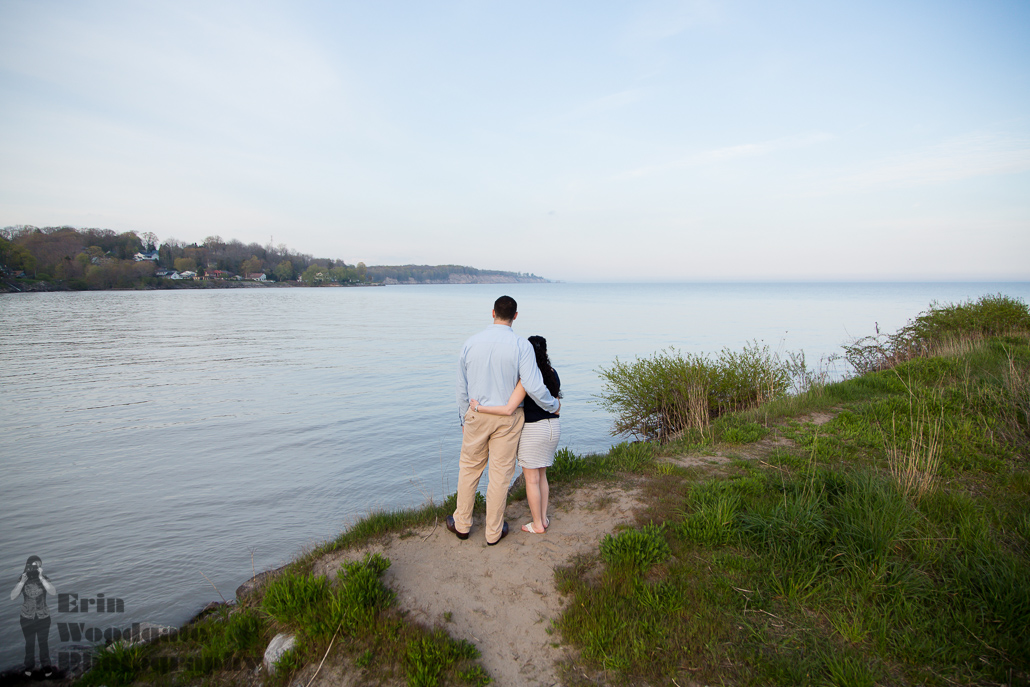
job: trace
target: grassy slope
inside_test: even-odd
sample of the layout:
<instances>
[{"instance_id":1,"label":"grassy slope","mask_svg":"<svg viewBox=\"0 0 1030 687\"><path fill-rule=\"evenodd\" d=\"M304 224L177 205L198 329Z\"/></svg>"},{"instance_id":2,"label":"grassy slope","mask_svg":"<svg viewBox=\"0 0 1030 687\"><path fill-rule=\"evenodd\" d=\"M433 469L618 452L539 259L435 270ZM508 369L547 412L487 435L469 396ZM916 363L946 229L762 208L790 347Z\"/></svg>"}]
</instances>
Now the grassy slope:
<instances>
[{"instance_id":1,"label":"grassy slope","mask_svg":"<svg viewBox=\"0 0 1030 687\"><path fill-rule=\"evenodd\" d=\"M616 683L844 684L1018 684L1027 682L1030 653L1030 470L1026 413L1030 406L1030 345L1025 335L958 346L945 355L921 358L717 421L706 439L663 447L664 455L712 452L740 456L720 475L676 468L658 460L652 468L647 512L640 515L640 528L615 536L598 554L559 572L560 588L573 597L559 623L565 640L582 648L582 664L566 674L569 685L585 674ZM906 462L936 458L935 470L917 469L905 472ZM813 410L833 415L822 426L804 420Z\"/></svg>"},{"instance_id":2,"label":"grassy slope","mask_svg":"<svg viewBox=\"0 0 1030 687\"><path fill-rule=\"evenodd\" d=\"M621 444L605 455L577 457L562 450L549 474L554 497L594 480L644 479L650 505L635 528L605 539L594 554L556 572L559 589L569 597L565 613L555 621L564 642L578 649L579 660L566 671L566 683L685 684L1020 684L1028 681L1030 616L1030 473L1027 413L1030 409L1030 336L1020 335L951 346L884 370L780 400L751 411L720 416L710 427L671 444ZM301 646L284 660L278 683L309 675L325 654L375 684L486 684L474 647L408 621L378 579L388 560L376 558L346 568L337 581L311 577L312 562L320 555L438 520L454 509L451 501L410 511L376 513L298 561L256 594L199 618L177 639L108 653L82 681L87 684L230 684L270 682L254 670L269 639L280 630L299 634ZM676 457L717 453L735 458L718 470L676 467ZM833 419L819 426L809 421L816 412Z\"/></svg>"}]
</instances>

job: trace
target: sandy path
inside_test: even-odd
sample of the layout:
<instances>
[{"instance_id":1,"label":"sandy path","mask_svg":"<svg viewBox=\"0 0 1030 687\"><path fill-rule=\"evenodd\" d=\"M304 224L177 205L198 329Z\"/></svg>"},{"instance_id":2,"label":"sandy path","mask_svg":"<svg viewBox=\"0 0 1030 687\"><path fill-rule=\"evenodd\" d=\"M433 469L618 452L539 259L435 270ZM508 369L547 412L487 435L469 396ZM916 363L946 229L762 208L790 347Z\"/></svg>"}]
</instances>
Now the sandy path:
<instances>
[{"instance_id":1,"label":"sandy path","mask_svg":"<svg viewBox=\"0 0 1030 687\"><path fill-rule=\"evenodd\" d=\"M333 576L344 561L358 558L368 551L377 551L390 558L391 566L384 575L384 582L398 594L398 605L424 624L443 626L452 636L473 642L482 653L481 663L499 686L559 684L555 664L565 653L552 646L551 622L561 611L562 601L555 588L553 569L570 561L577 554L595 552L601 539L619 524L632 521L634 509L639 508L638 493L622 485L589 487L553 500L550 514L551 524L544 536L522 532L520 526L531 519L524 502L508 506L509 535L496 546L486 546L481 517L476 518L469 540L460 541L440 524L392 538L385 544L325 557L316 564L315 573Z\"/></svg>"}]
</instances>

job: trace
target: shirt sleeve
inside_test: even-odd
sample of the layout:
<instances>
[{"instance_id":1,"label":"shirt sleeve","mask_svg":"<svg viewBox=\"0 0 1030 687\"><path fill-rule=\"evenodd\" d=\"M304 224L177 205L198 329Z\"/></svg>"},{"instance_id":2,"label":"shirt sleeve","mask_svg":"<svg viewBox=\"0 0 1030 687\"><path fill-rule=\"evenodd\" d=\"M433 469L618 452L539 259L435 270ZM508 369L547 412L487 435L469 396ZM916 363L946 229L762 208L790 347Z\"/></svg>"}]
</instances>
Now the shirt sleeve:
<instances>
[{"instance_id":1,"label":"shirt sleeve","mask_svg":"<svg viewBox=\"0 0 1030 687\"><path fill-rule=\"evenodd\" d=\"M528 396L542 409L550 413L558 412L559 402L550 393L544 383L541 372L537 366L532 344L524 340L519 341L519 375Z\"/></svg>"},{"instance_id":2,"label":"shirt sleeve","mask_svg":"<svg viewBox=\"0 0 1030 687\"><path fill-rule=\"evenodd\" d=\"M468 382L467 377L466 354L467 348L463 347L458 362L456 395L459 417L459 422L463 427L464 417L469 408Z\"/></svg>"}]
</instances>

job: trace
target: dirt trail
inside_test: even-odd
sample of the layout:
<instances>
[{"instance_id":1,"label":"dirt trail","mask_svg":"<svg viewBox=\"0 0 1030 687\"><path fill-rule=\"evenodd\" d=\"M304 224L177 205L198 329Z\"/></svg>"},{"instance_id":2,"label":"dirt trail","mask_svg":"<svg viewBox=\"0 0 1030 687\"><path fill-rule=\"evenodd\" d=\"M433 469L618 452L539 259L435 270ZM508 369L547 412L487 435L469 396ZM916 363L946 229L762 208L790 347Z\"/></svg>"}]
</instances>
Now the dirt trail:
<instances>
[{"instance_id":1,"label":"dirt trail","mask_svg":"<svg viewBox=\"0 0 1030 687\"><path fill-rule=\"evenodd\" d=\"M565 657L565 651L554 647L549 631L563 604L555 586L553 570L579 554L595 552L601 539L619 524L633 521L633 511L640 507L638 491L622 484L588 487L552 501L549 530L543 535L528 534L519 528L531 519L524 501L507 507L510 534L496 546L486 546L481 517L477 516L469 539L461 542L440 523L390 538L387 543L322 558L315 566L315 573L334 576L343 562L359 558L369 551L378 551L390 559L391 566L384 575L384 582L398 594L397 604L423 623L443 626L451 636L473 642L482 654L481 663L499 686L559 684L555 663ZM339 685L340 675L331 673L324 677Z\"/></svg>"}]
</instances>

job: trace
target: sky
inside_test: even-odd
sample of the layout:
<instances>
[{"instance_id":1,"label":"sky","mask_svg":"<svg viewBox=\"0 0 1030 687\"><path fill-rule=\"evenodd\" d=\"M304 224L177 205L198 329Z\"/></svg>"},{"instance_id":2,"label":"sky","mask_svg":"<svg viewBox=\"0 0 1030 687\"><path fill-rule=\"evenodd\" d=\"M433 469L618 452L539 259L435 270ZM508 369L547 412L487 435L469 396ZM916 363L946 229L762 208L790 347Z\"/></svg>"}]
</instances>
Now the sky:
<instances>
[{"instance_id":1,"label":"sky","mask_svg":"<svg viewBox=\"0 0 1030 687\"><path fill-rule=\"evenodd\" d=\"M0 0L0 225L96 227L198 243L213 235L365 264L457 264L521 272L567 281L1030 280L1030 2L972 1L558 1L198 1Z\"/></svg>"}]
</instances>

